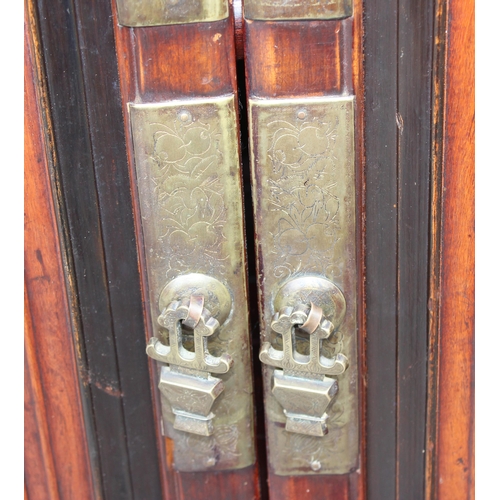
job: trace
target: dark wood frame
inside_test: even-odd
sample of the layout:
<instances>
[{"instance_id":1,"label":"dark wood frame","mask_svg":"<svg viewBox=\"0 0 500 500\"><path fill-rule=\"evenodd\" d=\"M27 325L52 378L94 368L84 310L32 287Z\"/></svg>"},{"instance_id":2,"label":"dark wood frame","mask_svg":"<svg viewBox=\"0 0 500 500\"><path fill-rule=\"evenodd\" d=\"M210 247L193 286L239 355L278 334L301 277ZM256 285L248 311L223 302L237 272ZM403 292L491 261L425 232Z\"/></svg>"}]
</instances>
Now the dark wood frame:
<instances>
[{"instance_id":1,"label":"dark wood frame","mask_svg":"<svg viewBox=\"0 0 500 500\"><path fill-rule=\"evenodd\" d=\"M361 263L366 263L364 289L366 308L362 313L363 393L366 443L361 450L361 472L346 483L344 479L273 479L273 496L301 497L305 489L335 499L468 499L474 495L474 378L473 374L474 264L474 119L473 70L474 6L472 0L398 0L365 2L361 17L361 1L356 0L355 36L350 46L352 81L359 96L358 126L362 221ZM220 489L227 483L223 477L165 475L154 417L150 378L144 350L145 329L133 219L124 121L117 55L125 54L109 2L73 0L29 0L26 7L26 215L31 224L26 225L26 497L31 498L89 498L174 498L188 496L205 481ZM161 39L146 42L154 47L161 46ZM228 483L226 497L237 494Z\"/></svg>"}]
</instances>

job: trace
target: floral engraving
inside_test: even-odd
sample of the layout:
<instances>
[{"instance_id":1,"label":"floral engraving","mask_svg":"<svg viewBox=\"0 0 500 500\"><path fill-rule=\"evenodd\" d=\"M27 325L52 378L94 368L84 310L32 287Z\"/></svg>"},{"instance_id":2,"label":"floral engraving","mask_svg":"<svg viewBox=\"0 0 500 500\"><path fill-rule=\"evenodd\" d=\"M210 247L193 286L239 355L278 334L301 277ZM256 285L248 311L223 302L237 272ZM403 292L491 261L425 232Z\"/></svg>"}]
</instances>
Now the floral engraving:
<instances>
[{"instance_id":1,"label":"floral engraving","mask_svg":"<svg viewBox=\"0 0 500 500\"><path fill-rule=\"evenodd\" d=\"M340 207L340 200L336 193L337 183L334 176L338 160L334 150L337 139L339 122L338 118L334 123L313 119L295 123L283 120L271 121L268 125L272 138L267 153L271 171L268 181L270 197L270 210L278 213L277 228L273 236L275 260L274 273L277 278L282 279L296 273L305 271L316 272L332 277L339 275L339 271L332 259L325 259L325 254L330 253L338 240L340 228L338 218Z\"/></svg>"},{"instance_id":2,"label":"floral engraving","mask_svg":"<svg viewBox=\"0 0 500 500\"><path fill-rule=\"evenodd\" d=\"M219 146L221 132L212 122L205 123L192 117L188 111L179 111L178 119L168 124L154 123L153 150L150 158L152 180L154 184L155 201L163 230L158 236L163 247L170 249L165 269L166 279L186 271L201 271L212 273L223 268L224 264L222 246L225 238L223 230L227 220L227 213L223 196L223 186L216 169L223 161L222 152Z\"/></svg>"}]
</instances>

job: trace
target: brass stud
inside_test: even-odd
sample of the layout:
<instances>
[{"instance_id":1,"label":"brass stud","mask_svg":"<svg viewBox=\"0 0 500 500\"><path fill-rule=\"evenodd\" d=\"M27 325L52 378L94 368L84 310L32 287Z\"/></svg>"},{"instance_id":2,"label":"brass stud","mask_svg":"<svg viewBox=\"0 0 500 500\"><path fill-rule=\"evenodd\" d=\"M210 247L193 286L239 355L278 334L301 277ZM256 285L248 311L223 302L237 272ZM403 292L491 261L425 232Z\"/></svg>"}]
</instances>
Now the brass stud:
<instances>
[{"instance_id":1,"label":"brass stud","mask_svg":"<svg viewBox=\"0 0 500 500\"><path fill-rule=\"evenodd\" d=\"M181 111L178 116L179 116L179 119L183 122L188 122L191 118L191 116L189 112L185 111Z\"/></svg>"},{"instance_id":2,"label":"brass stud","mask_svg":"<svg viewBox=\"0 0 500 500\"><path fill-rule=\"evenodd\" d=\"M311 465L311 469L316 472L320 470L322 466L321 467L321 462L318 460L313 460L310 465Z\"/></svg>"}]
</instances>

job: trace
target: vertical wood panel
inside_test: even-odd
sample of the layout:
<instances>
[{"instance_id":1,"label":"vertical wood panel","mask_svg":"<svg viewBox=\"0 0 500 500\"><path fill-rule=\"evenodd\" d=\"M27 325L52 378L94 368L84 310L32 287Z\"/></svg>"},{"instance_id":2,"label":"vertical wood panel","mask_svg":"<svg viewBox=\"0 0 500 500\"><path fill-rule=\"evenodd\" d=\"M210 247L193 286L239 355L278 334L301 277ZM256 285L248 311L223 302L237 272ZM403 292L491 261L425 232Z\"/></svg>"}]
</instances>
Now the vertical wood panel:
<instances>
[{"instance_id":1,"label":"vertical wood panel","mask_svg":"<svg viewBox=\"0 0 500 500\"><path fill-rule=\"evenodd\" d=\"M30 39L34 27L30 19L25 21L25 253L25 494L32 500L53 499L70 500L76 498L94 499L93 488L83 415L74 344L59 241L57 216L53 201L49 171L40 96L37 92L36 61Z\"/></svg>"},{"instance_id":2,"label":"vertical wood panel","mask_svg":"<svg viewBox=\"0 0 500 500\"><path fill-rule=\"evenodd\" d=\"M436 97L442 98L443 108L442 135L443 143L439 160L442 164L440 191L436 192L435 199L441 202L439 236L436 259L440 264L436 278L439 292L435 298L436 317L437 322L436 365L430 373L435 379L430 381L431 397L436 399L435 415L430 413L429 428L434 428L436 438L429 443L434 449L434 457L429 459L427 498L437 498L445 500L468 500L474 497L474 246L474 10L474 2L450 0L442 5L445 21L440 36L445 37L444 93Z\"/></svg>"},{"instance_id":3,"label":"vertical wood panel","mask_svg":"<svg viewBox=\"0 0 500 500\"><path fill-rule=\"evenodd\" d=\"M65 224L64 241L74 276L70 275L77 324L81 331L81 374L83 382L89 389L92 414L86 423L95 433L95 467L100 477L104 498L137 498L145 493L155 497L161 495L155 435L148 423L152 421L152 407L146 363L141 361L145 348L136 258L127 197L130 189L127 185L128 168L123 150L123 123L115 58L112 27L109 9L78 10L72 0L49 2L41 0L36 2L54 134L55 173L61 212Z\"/></svg>"},{"instance_id":4,"label":"vertical wood panel","mask_svg":"<svg viewBox=\"0 0 500 500\"><path fill-rule=\"evenodd\" d=\"M248 97L281 98L352 94L354 89L360 102L362 87L362 58L361 54L362 22L361 2L356 2L355 18L338 21L292 21L268 22L245 20L245 65ZM364 495L362 471L358 471L352 474L304 476L280 476L269 473L269 498L278 500L322 497L335 500L362 499ZM356 135L356 151L358 155L357 187L362 187L362 143L357 141L362 137ZM362 117L362 105L356 109L358 119ZM360 332L363 324L363 312L360 306ZM362 414L360 420L360 429L364 427ZM358 208L362 212L362 202L360 197ZM357 241L361 243L361 229ZM360 249L359 257L361 263L362 253ZM267 467L272 470L272 464Z\"/></svg>"},{"instance_id":5,"label":"vertical wood panel","mask_svg":"<svg viewBox=\"0 0 500 500\"><path fill-rule=\"evenodd\" d=\"M367 495L370 500L392 500L396 498L396 440L397 416L396 405L397 383L397 244L398 165L397 146L397 64L398 58L397 35L397 0L374 0L364 3L365 51L365 125L366 183L366 355L367 379Z\"/></svg>"},{"instance_id":6,"label":"vertical wood panel","mask_svg":"<svg viewBox=\"0 0 500 500\"><path fill-rule=\"evenodd\" d=\"M432 103L431 98L433 27L433 0L400 0L398 11L398 100L396 121L398 130L398 292L397 331L397 487L396 498L421 500L424 495L425 434L427 374L427 348L428 344L427 325L429 255L429 184L431 165L431 141Z\"/></svg>"},{"instance_id":7,"label":"vertical wood panel","mask_svg":"<svg viewBox=\"0 0 500 500\"><path fill-rule=\"evenodd\" d=\"M131 498L159 498L161 494L159 464L154 423L145 337L141 293L131 200L131 194L116 52L110 2L75 0L75 6L86 104L104 252L112 326L116 353L117 374L120 388L119 396L122 402L126 444L132 493ZM95 419L106 419L108 415L96 414ZM114 456L108 451L108 460L117 460ZM112 492L112 499L118 493Z\"/></svg>"},{"instance_id":8,"label":"vertical wood panel","mask_svg":"<svg viewBox=\"0 0 500 500\"><path fill-rule=\"evenodd\" d=\"M429 256L429 191L430 187L432 104L431 96L434 5L431 0L395 0L391 2L365 3L365 11L366 167L367 329L367 490L369 499L419 499L423 497L425 485L425 436L428 335L427 321Z\"/></svg>"},{"instance_id":9,"label":"vertical wood panel","mask_svg":"<svg viewBox=\"0 0 500 500\"><path fill-rule=\"evenodd\" d=\"M114 493L129 499L131 495L130 474L126 447L120 387L117 371L117 365L107 284L104 254L90 138L85 106L85 92L83 80L74 7L72 0L41 1L37 3L39 13L41 37L44 54L54 131L56 158L56 170L60 177L62 200L68 223L68 243L74 264L76 291L79 309L86 366L83 375L90 389L96 436L99 463L98 467L105 497ZM107 453L112 453L113 459L107 461Z\"/></svg>"},{"instance_id":10,"label":"vertical wood panel","mask_svg":"<svg viewBox=\"0 0 500 500\"><path fill-rule=\"evenodd\" d=\"M232 16L225 20L215 22L135 28L122 27L117 22L115 5L113 6L114 28L121 88L123 113L125 119L126 139L130 165L133 165L131 137L127 106L128 102L160 102L174 99L209 96L217 96L237 92L234 28ZM239 470L210 473L195 473L177 472L173 470L171 456L173 450L162 446L160 468L163 475L164 493L168 498L192 498L210 495L223 499L236 498L240 499L260 498L258 465ZM156 426L159 431L161 416L158 392L156 404ZM157 376L155 363L151 363L151 379L156 390ZM134 188L132 203L136 214L140 213L137 194ZM142 230L136 216L136 233L141 236ZM139 242L139 252L144 263L143 244ZM147 286L144 273L141 278L144 291ZM146 323L151 324L149 310L146 314ZM163 446L165 441L171 445L171 439L161 441Z\"/></svg>"}]
</instances>

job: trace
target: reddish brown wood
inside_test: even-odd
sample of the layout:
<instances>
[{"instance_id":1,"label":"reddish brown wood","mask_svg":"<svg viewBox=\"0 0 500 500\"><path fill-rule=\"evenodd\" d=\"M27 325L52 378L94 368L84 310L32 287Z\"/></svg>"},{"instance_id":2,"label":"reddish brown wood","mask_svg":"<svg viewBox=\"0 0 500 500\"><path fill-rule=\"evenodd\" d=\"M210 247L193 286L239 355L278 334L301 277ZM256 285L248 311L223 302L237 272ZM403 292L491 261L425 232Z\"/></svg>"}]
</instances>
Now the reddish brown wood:
<instances>
[{"instance_id":1,"label":"reddish brown wood","mask_svg":"<svg viewBox=\"0 0 500 500\"><path fill-rule=\"evenodd\" d=\"M365 287L366 283L365 276L366 243L365 236L366 232L365 219L366 192L364 134L364 123L365 101L363 97L365 92L364 84L363 43L364 32L363 27L363 0L354 0L354 5L352 25L352 84L356 102L355 142L356 146L356 184L358 219L357 229L358 267L359 277L358 302L358 363L360 375L359 379L360 415L359 413L360 457L358 472L349 476L350 488L350 499L363 500L367 497L366 486L366 383L366 292Z\"/></svg>"},{"instance_id":2,"label":"reddish brown wood","mask_svg":"<svg viewBox=\"0 0 500 500\"><path fill-rule=\"evenodd\" d=\"M175 500L190 500L197 499L203 496L206 498L217 498L217 500L252 499L260 498L257 485L259 484L257 468L253 466L238 470L226 472L181 473L176 473L175 476L178 487L178 496Z\"/></svg>"},{"instance_id":3,"label":"reddish brown wood","mask_svg":"<svg viewBox=\"0 0 500 500\"><path fill-rule=\"evenodd\" d=\"M25 289L25 338L31 341L26 342L24 376L25 383L24 390L25 411L24 420L25 448L24 452L26 473L25 480L26 496L30 490L30 498L47 499L59 499L57 484L57 478L50 446L50 442L43 402L43 393L40 383L40 378L36 358L34 358L33 339L33 328L27 294Z\"/></svg>"},{"instance_id":4,"label":"reddish brown wood","mask_svg":"<svg viewBox=\"0 0 500 500\"><path fill-rule=\"evenodd\" d=\"M351 72L342 65L350 51L352 24L352 20L338 21L323 21L267 22L245 20L247 85L251 96L266 97L290 97L303 95L305 90L309 96L328 95L341 92L346 86L350 87L350 78L345 74Z\"/></svg>"},{"instance_id":5,"label":"reddish brown wood","mask_svg":"<svg viewBox=\"0 0 500 500\"><path fill-rule=\"evenodd\" d=\"M293 476L289 477L272 475L270 483L270 498L291 500L300 499L313 499L320 498L340 500L349 500L356 497L350 497L348 476Z\"/></svg>"},{"instance_id":6,"label":"reddish brown wood","mask_svg":"<svg viewBox=\"0 0 500 500\"><path fill-rule=\"evenodd\" d=\"M25 271L25 485L29 500L56 499L94 498L93 488L80 393L76 360L58 231L57 217L52 195L45 135L48 125L43 118L47 110L42 107L41 93L43 89L36 70L39 60L36 56L38 49L36 36L32 36L31 9L27 7L25 25Z\"/></svg>"},{"instance_id":7,"label":"reddish brown wood","mask_svg":"<svg viewBox=\"0 0 500 500\"><path fill-rule=\"evenodd\" d=\"M236 73L234 47L234 33L232 19L217 22L138 28L132 29L116 25L117 51L121 68L122 90L127 99L141 99L145 102L149 102L175 98L185 98L193 96L217 96L233 92L236 88Z\"/></svg>"},{"instance_id":8,"label":"reddish brown wood","mask_svg":"<svg viewBox=\"0 0 500 500\"><path fill-rule=\"evenodd\" d=\"M242 0L233 0L232 6L234 21L235 44L236 56L238 60L245 58L244 57L244 31L242 11Z\"/></svg>"},{"instance_id":9,"label":"reddish brown wood","mask_svg":"<svg viewBox=\"0 0 500 500\"><path fill-rule=\"evenodd\" d=\"M357 191L364 193L364 176L363 171L364 159L362 125L363 115L362 1L355 0L354 18L337 21L291 21L271 22L244 20L247 91L249 97L274 98L305 97L353 93L357 96L356 119ZM360 432L360 466L356 473L341 475L280 476L270 473L268 478L269 496L272 500L313 498L318 497L334 500L361 500L365 498L364 483L364 414L363 409L365 387L361 379ZM359 307L359 339L360 367L364 367L364 309ZM359 248L358 261L361 275L363 269L364 251L363 227L359 226L358 238ZM363 213L363 195L357 199L359 214ZM363 289L359 289L359 304L363 304Z\"/></svg>"},{"instance_id":10,"label":"reddish brown wood","mask_svg":"<svg viewBox=\"0 0 500 500\"><path fill-rule=\"evenodd\" d=\"M470 0L463 1L449 0L447 4L446 23L446 62L444 80L445 86L443 116L442 180L441 203L441 254L434 257L440 258L438 310L437 379L437 396L434 484L434 488L428 491L429 497L444 500L463 500L473 498L474 494L474 263L474 29L474 2Z\"/></svg>"},{"instance_id":11,"label":"reddish brown wood","mask_svg":"<svg viewBox=\"0 0 500 500\"><path fill-rule=\"evenodd\" d=\"M226 20L216 22L141 28L129 28L120 26L115 21L115 35L126 131L130 130L127 102L160 102L165 100L217 96L237 92L234 20L232 15ZM162 458L162 468L165 494L169 498L196 498L202 491L209 492L221 499L237 498L242 500L260 498L258 471L257 465L239 470L214 473L178 473L173 470L172 461L173 452L171 440L160 438L160 419L159 396L156 389L157 381L156 367L151 362L150 367L154 394L158 396L156 400L156 423ZM127 132L127 146L129 158L129 165L133 165L131 137ZM134 191L133 202L135 214L139 214L138 199ZM145 262L142 245L139 240L139 250L141 262ZM136 216L136 233L141 235ZM149 314L145 312L146 322L150 321ZM143 275L143 289L145 289L145 279Z\"/></svg>"}]
</instances>

